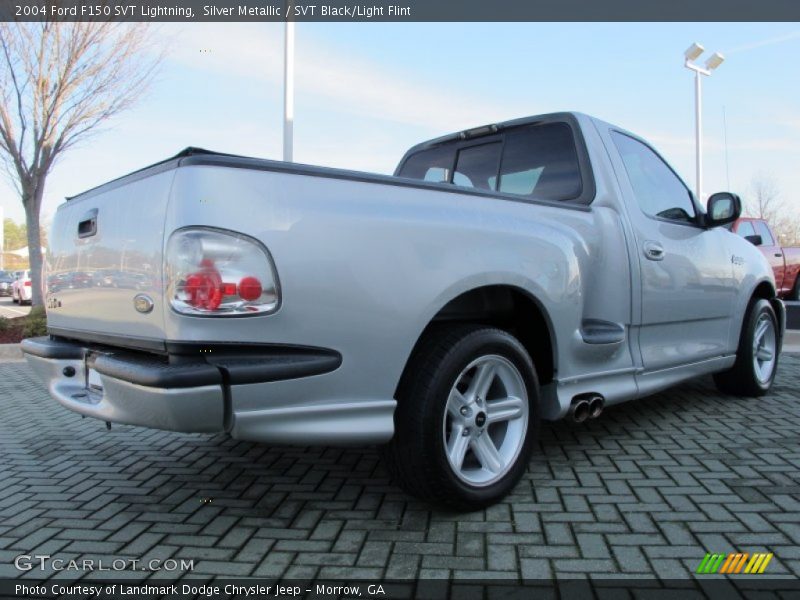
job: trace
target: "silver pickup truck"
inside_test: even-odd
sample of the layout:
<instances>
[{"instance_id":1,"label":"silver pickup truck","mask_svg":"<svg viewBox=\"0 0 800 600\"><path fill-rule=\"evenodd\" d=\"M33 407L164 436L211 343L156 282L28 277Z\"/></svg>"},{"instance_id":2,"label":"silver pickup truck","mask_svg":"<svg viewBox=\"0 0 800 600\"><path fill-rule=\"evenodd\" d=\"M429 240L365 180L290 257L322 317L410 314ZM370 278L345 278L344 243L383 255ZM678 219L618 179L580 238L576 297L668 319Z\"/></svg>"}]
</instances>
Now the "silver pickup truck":
<instances>
[{"instance_id":1,"label":"silver pickup truck","mask_svg":"<svg viewBox=\"0 0 800 600\"><path fill-rule=\"evenodd\" d=\"M490 504L508 492L526 469L541 420L596 418L607 406L642 397L695 376L711 373L724 393L760 397L773 384L786 318L769 266L757 248L724 227L740 216L740 199L731 193L712 194L705 211L662 157L645 141L617 127L582 114L562 112L466 130L418 145L406 153L393 177L232 156L193 149L69 199L56 212L47 259L46 296L49 336L25 341L23 351L56 400L73 411L105 421L185 432L225 432L237 439L290 444L381 444L392 475L412 494L466 510Z\"/></svg>"}]
</instances>

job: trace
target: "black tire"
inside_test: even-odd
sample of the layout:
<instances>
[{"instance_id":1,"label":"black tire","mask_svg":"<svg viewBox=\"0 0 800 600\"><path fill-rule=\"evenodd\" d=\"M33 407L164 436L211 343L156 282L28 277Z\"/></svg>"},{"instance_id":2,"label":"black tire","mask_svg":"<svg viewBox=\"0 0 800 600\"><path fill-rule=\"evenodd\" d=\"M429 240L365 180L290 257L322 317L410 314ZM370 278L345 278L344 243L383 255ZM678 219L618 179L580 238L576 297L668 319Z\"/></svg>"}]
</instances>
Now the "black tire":
<instances>
[{"instance_id":1,"label":"black tire","mask_svg":"<svg viewBox=\"0 0 800 600\"><path fill-rule=\"evenodd\" d=\"M752 397L759 397L768 393L774 380L777 370L779 355L777 349L780 343L779 339L780 331L777 318L769 301L764 299L756 298L751 303L745 317L738 347L736 361L731 369L714 375L714 380L718 389L724 393L737 396ZM767 319L771 321L775 337L774 362L771 367L771 374L767 377L760 377L756 369L756 359L754 347L754 337L757 326L762 319Z\"/></svg>"},{"instance_id":2,"label":"black tire","mask_svg":"<svg viewBox=\"0 0 800 600\"><path fill-rule=\"evenodd\" d=\"M539 428L539 385L531 358L517 339L505 331L487 326L458 324L433 328L418 345L399 387L395 417L395 435L383 452L389 471L402 488L414 496L458 510L476 510L497 502L511 490L526 470ZM499 470L496 481L490 480L480 485L473 485L461 479L449 462L446 452L447 425L446 407L452 390L474 362L498 356L516 369L515 379L524 384L527 405L527 428L515 422L516 434L512 437L511 420L500 426L500 444L504 446L507 435L511 447L518 448L518 453L506 456L507 467ZM477 399L476 412L469 411L478 427L473 428L472 434L479 436L485 432L486 439L465 442L466 456L470 456L472 442L490 441L498 434L490 433L488 392L485 400ZM483 409L485 426L478 420Z\"/></svg>"}]
</instances>

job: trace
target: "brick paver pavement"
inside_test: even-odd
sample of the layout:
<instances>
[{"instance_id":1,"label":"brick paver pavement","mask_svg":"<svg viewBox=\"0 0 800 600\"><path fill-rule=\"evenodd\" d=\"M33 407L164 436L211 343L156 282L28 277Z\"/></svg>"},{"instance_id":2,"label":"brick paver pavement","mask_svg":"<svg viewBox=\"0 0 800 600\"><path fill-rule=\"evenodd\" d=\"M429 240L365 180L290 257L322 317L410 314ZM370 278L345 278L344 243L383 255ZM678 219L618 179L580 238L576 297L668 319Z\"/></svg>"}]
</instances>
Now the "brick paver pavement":
<instances>
[{"instance_id":1,"label":"brick paver pavement","mask_svg":"<svg viewBox=\"0 0 800 600\"><path fill-rule=\"evenodd\" d=\"M709 380L699 380L642 401L608 409L599 420L578 427L564 422L546 425L526 476L505 502L473 514L449 514L408 497L391 484L375 449L285 448L235 441L225 436L189 435L118 426L107 432L103 423L81 417L56 405L23 362L0 363L0 577L20 575L11 562L18 554L46 554L61 559L194 559L196 575L242 575L276 577L370 578L459 577L496 578L585 577L591 573L618 573L634 577L686 578L707 552L768 551L775 554L768 572L798 576L800 567L800 357L784 356L773 394L758 400L720 396Z\"/></svg>"}]
</instances>

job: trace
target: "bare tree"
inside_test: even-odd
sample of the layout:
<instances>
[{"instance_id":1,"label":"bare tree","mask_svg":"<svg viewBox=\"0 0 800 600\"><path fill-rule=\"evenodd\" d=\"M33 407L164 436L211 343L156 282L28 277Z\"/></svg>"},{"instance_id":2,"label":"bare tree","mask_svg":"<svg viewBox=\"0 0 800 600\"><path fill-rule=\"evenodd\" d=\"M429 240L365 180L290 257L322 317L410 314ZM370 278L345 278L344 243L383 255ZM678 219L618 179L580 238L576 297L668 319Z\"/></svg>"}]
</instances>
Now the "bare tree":
<instances>
[{"instance_id":1,"label":"bare tree","mask_svg":"<svg viewBox=\"0 0 800 600\"><path fill-rule=\"evenodd\" d=\"M750 200L747 207L750 214L754 217L760 218L771 222L780 214L782 209L778 187L774 179L766 174L758 174L752 180L750 186L751 189Z\"/></svg>"},{"instance_id":2,"label":"bare tree","mask_svg":"<svg viewBox=\"0 0 800 600\"><path fill-rule=\"evenodd\" d=\"M757 175L751 180L749 197L745 202L745 212L750 216L766 220L778 238L775 242L785 245L791 245L797 243L800 230L797 225L798 217L795 210L784 202L780 195L779 187L774 178L762 173Z\"/></svg>"},{"instance_id":3,"label":"bare tree","mask_svg":"<svg viewBox=\"0 0 800 600\"><path fill-rule=\"evenodd\" d=\"M34 306L42 304L41 289L41 241L39 217L46 180L58 158L66 151L95 131L103 123L138 100L150 83L161 56L154 50L150 31L146 24L44 22L40 23L0 22L0 156L25 208Z\"/></svg>"}]
</instances>

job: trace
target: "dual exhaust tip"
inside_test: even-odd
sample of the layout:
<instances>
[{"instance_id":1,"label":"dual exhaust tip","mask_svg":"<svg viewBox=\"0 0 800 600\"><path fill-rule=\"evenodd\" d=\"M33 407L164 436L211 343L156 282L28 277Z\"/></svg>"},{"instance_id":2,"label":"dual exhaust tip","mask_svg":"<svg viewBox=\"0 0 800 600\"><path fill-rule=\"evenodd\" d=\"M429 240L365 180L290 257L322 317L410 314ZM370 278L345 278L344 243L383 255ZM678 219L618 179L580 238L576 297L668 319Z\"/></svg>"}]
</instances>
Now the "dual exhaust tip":
<instances>
[{"instance_id":1,"label":"dual exhaust tip","mask_svg":"<svg viewBox=\"0 0 800 600\"><path fill-rule=\"evenodd\" d=\"M575 423L582 423L589 419L593 419L600 416L604 408L604 398L596 393L574 398L569 410L569 418Z\"/></svg>"}]
</instances>

